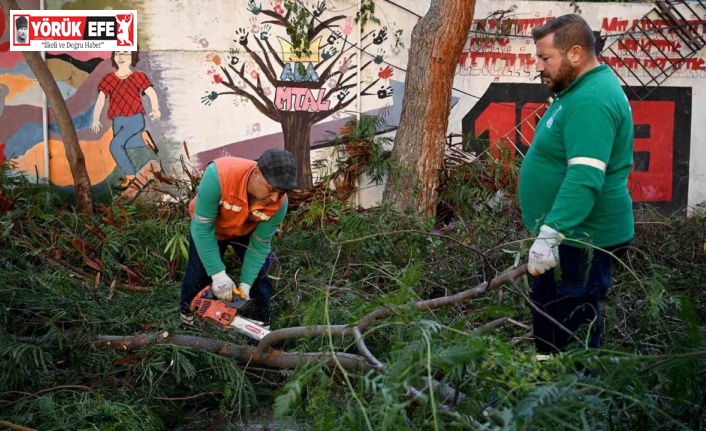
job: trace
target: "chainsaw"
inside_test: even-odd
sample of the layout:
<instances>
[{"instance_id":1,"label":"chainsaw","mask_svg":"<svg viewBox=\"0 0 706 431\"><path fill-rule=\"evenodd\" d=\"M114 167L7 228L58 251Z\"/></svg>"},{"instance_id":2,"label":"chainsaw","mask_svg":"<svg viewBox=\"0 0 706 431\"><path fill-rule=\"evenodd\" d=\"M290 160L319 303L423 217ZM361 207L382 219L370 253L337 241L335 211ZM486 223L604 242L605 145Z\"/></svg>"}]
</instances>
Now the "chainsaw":
<instances>
[{"instance_id":1,"label":"chainsaw","mask_svg":"<svg viewBox=\"0 0 706 431\"><path fill-rule=\"evenodd\" d=\"M242 292L236 288L233 288L233 301L228 302L218 299L212 291L211 286L207 286L195 296L190 305L191 310L202 319L207 322L214 323L222 327L231 328L257 341L261 340L271 331L259 325L251 320L237 316L239 310L244 307L247 303Z\"/></svg>"}]
</instances>

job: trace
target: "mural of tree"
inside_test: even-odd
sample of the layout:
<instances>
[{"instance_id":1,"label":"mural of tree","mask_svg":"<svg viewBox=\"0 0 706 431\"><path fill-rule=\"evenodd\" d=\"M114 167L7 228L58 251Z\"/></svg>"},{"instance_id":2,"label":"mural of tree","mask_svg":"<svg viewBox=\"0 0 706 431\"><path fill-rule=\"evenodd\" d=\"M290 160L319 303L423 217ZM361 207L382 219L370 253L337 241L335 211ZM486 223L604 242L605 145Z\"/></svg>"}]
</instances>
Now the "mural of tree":
<instances>
[{"instance_id":1,"label":"mural of tree","mask_svg":"<svg viewBox=\"0 0 706 431\"><path fill-rule=\"evenodd\" d=\"M212 91L201 99L207 106L222 95L232 95L247 99L263 114L281 125L286 149L295 155L298 162L300 188L308 188L313 184L310 157L310 134L312 126L353 103L358 97L373 96L382 99L392 96L392 88L387 84L393 73L391 66L381 67L376 77L363 81L357 74L372 65L383 65L385 53L381 50L358 68L356 61L358 50L382 44L387 38L387 27L368 32L361 39L362 48L357 46L356 25L352 17L341 15L325 17L326 0L318 1L315 5L306 6L298 0L276 0L271 3L273 9L264 9L254 0L248 0L248 10L252 13L251 28L239 28L236 33L237 48L232 50L229 62L214 54L208 57L219 70L213 73L214 82L229 90L220 92ZM272 31L283 27L290 40L276 36L281 49L276 50L272 42ZM362 81L360 94L350 90L358 86L357 79ZM348 42L352 34L356 43Z\"/></svg>"}]
</instances>

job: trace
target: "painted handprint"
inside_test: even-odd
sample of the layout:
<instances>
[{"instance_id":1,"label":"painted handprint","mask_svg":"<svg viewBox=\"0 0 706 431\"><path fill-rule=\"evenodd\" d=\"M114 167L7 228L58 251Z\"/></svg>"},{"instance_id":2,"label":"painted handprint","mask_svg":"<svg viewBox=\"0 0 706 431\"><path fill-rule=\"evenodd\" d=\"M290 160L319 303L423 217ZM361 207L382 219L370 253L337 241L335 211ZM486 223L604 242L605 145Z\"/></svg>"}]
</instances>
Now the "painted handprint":
<instances>
[{"instance_id":1,"label":"painted handprint","mask_svg":"<svg viewBox=\"0 0 706 431\"><path fill-rule=\"evenodd\" d=\"M222 62L221 56L211 53L206 55L206 60L209 61L213 62L216 66L220 66Z\"/></svg>"},{"instance_id":2,"label":"painted handprint","mask_svg":"<svg viewBox=\"0 0 706 431\"><path fill-rule=\"evenodd\" d=\"M366 68L363 73L364 77L363 76L363 81L366 85L372 83L374 79L373 78L372 71L368 68Z\"/></svg>"},{"instance_id":3,"label":"painted handprint","mask_svg":"<svg viewBox=\"0 0 706 431\"><path fill-rule=\"evenodd\" d=\"M246 135L249 136L260 134L258 133L261 132L261 127L260 123L255 123L246 128Z\"/></svg>"},{"instance_id":4,"label":"painted handprint","mask_svg":"<svg viewBox=\"0 0 706 431\"><path fill-rule=\"evenodd\" d=\"M282 6L282 0L275 0L274 6L273 7L273 11L278 14L280 15L284 15L285 11L283 7Z\"/></svg>"},{"instance_id":5,"label":"painted handprint","mask_svg":"<svg viewBox=\"0 0 706 431\"><path fill-rule=\"evenodd\" d=\"M349 57L342 61L339 67L339 72L342 74L346 74L353 67L351 57Z\"/></svg>"},{"instance_id":6,"label":"painted handprint","mask_svg":"<svg viewBox=\"0 0 706 431\"><path fill-rule=\"evenodd\" d=\"M401 47L397 45L393 45L391 48L393 55L398 56L401 51L402 47Z\"/></svg>"},{"instance_id":7,"label":"painted handprint","mask_svg":"<svg viewBox=\"0 0 706 431\"><path fill-rule=\"evenodd\" d=\"M197 35L189 37L192 41L203 48L207 48L209 44L208 40L203 37L203 36L199 34Z\"/></svg>"},{"instance_id":8,"label":"painted handprint","mask_svg":"<svg viewBox=\"0 0 706 431\"><path fill-rule=\"evenodd\" d=\"M247 32L245 28L241 28L236 31L236 36L240 39L236 40L233 40L239 43L243 46L247 46L249 33Z\"/></svg>"},{"instance_id":9,"label":"painted handprint","mask_svg":"<svg viewBox=\"0 0 706 431\"><path fill-rule=\"evenodd\" d=\"M349 93L349 89L346 88L338 93L336 97L341 102L346 98Z\"/></svg>"},{"instance_id":10,"label":"painted handprint","mask_svg":"<svg viewBox=\"0 0 706 431\"><path fill-rule=\"evenodd\" d=\"M337 48L336 47L332 47L329 49L327 49L323 51L321 55L324 61L329 59L334 56L337 52Z\"/></svg>"},{"instance_id":11,"label":"painted handprint","mask_svg":"<svg viewBox=\"0 0 706 431\"><path fill-rule=\"evenodd\" d=\"M392 77L393 75L393 69L388 65L383 69L381 68L377 76L381 79L388 79Z\"/></svg>"},{"instance_id":12,"label":"painted handprint","mask_svg":"<svg viewBox=\"0 0 706 431\"><path fill-rule=\"evenodd\" d=\"M382 64L384 60L384 57L385 51L381 49L378 52L378 56L377 54L374 58L374 63L380 65L378 64Z\"/></svg>"},{"instance_id":13,"label":"painted handprint","mask_svg":"<svg viewBox=\"0 0 706 431\"><path fill-rule=\"evenodd\" d=\"M347 36L351 34L354 27L353 26L353 18L348 16L345 20L343 25L341 29L343 33L343 34Z\"/></svg>"},{"instance_id":14,"label":"painted handprint","mask_svg":"<svg viewBox=\"0 0 706 431\"><path fill-rule=\"evenodd\" d=\"M260 34L260 40L265 41L267 41L270 35L269 33L271 29L271 25L269 24L265 24L262 28Z\"/></svg>"},{"instance_id":15,"label":"painted handprint","mask_svg":"<svg viewBox=\"0 0 706 431\"><path fill-rule=\"evenodd\" d=\"M260 30L260 25L259 20L255 17L251 17L250 19L251 27L250 32L254 34L257 34Z\"/></svg>"},{"instance_id":16,"label":"painted handprint","mask_svg":"<svg viewBox=\"0 0 706 431\"><path fill-rule=\"evenodd\" d=\"M329 79L326 84L329 88L334 88L337 84L338 81L337 80L335 77L333 77Z\"/></svg>"},{"instance_id":17,"label":"painted handprint","mask_svg":"<svg viewBox=\"0 0 706 431\"><path fill-rule=\"evenodd\" d=\"M391 86L387 86L387 87L382 86L377 92L377 97L380 99L386 98L392 96L394 90L393 90Z\"/></svg>"},{"instance_id":18,"label":"painted handprint","mask_svg":"<svg viewBox=\"0 0 706 431\"><path fill-rule=\"evenodd\" d=\"M318 2L316 9L312 12L315 18L316 17L317 18L321 16L324 11L326 7L325 0L324 2L323 0Z\"/></svg>"},{"instance_id":19,"label":"painted handprint","mask_svg":"<svg viewBox=\"0 0 706 431\"><path fill-rule=\"evenodd\" d=\"M333 31L328 37L327 40L327 44L334 44L337 39L340 38L341 38L341 33L337 31Z\"/></svg>"},{"instance_id":20,"label":"painted handprint","mask_svg":"<svg viewBox=\"0 0 706 431\"><path fill-rule=\"evenodd\" d=\"M231 56L230 65L233 66L237 65L238 61L239 63L239 59L238 57L234 55L235 56Z\"/></svg>"},{"instance_id":21,"label":"painted handprint","mask_svg":"<svg viewBox=\"0 0 706 431\"><path fill-rule=\"evenodd\" d=\"M262 8L261 9L262 3L258 4L257 6L255 0L249 0L247 5L247 9L252 13L255 15L259 14L261 12Z\"/></svg>"},{"instance_id":22,"label":"painted handprint","mask_svg":"<svg viewBox=\"0 0 706 431\"><path fill-rule=\"evenodd\" d=\"M387 27L383 27L378 33L377 36L374 37L373 42L376 45L381 45L386 39L387 41Z\"/></svg>"},{"instance_id":23,"label":"painted handprint","mask_svg":"<svg viewBox=\"0 0 706 431\"><path fill-rule=\"evenodd\" d=\"M207 95L202 97L201 98L201 103L205 104L206 106L210 106L217 98L218 97L218 93L214 91L208 92L207 90Z\"/></svg>"}]
</instances>

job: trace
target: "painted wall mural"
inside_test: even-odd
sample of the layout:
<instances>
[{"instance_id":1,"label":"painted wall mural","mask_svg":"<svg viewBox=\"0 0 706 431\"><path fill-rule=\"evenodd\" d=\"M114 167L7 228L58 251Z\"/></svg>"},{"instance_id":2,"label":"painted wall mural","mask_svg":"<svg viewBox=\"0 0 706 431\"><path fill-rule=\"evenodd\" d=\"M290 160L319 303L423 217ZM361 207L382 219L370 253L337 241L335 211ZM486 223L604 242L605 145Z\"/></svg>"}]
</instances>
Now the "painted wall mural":
<instances>
[{"instance_id":1,"label":"painted wall mural","mask_svg":"<svg viewBox=\"0 0 706 431\"><path fill-rule=\"evenodd\" d=\"M385 63L385 50L379 47L388 39L388 28L384 26L359 35L353 17L329 12L327 2L322 0L306 8L298 2L286 3L281 0L274 0L268 10L254 0L249 0L246 8L250 12L249 25L235 30L235 45L225 58L217 53L208 53L205 57L210 66L207 73L221 90L206 90L201 102L208 106L224 96L232 97L236 105L252 103L262 115L281 125L285 147L310 165L309 156L312 125L330 117L341 118L339 114L359 98L370 96L382 100L392 97L394 90L389 80L394 76L394 69ZM288 34L297 27L296 19L303 14L306 22L308 46L295 47ZM360 63L357 50L373 50L377 55ZM261 129L253 124L250 135ZM213 156L208 152L206 159Z\"/></svg>"},{"instance_id":2,"label":"painted wall mural","mask_svg":"<svg viewBox=\"0 0 706 431\"><path fill-rule=\"evenodd\" d=\"M134 69L139 61L139 49L135 51L117 51L112 53L110 59L114 70L103 77L98 85L98 95L94 106L91 130L95 133L99 133L102 126L101 117L106 100L108 98L108 119L112 121L112 137L109 148L117 167L122 170L124 177L122 185L131 192L135 192L146 185L153 176L153 172L159 169L159 162L157 158L158 149L151 136L145 128L145 109L142 96L149 98L151 109L149 116L152 120L159 120L161 116L157 94L150 79L144 72Z\"/></svg>"},{"instance_id":3,"label":"painted wall mural","mask_svg":"<svg viewBox=\"0 0 706 431\"><path fill-rule=\"evenodd\" d=\"M394 133L400 119L411 30L423 13L419 1L375 1L378 23L356 24L357 0L295 0L291 3L307 8L301 23L307 30L308 49L303 53L289 31L298 19L285 0L212 0L207 4L182 0L45 0L48 9L137 9L138 17L139 63L120 52L113 60L108 52L46 52L46 59L72 114L95 194L108 192L110 186L148 183L151 170L181 171L180 158L198 170L214 158L225 154L256 158L267 148L299 147L305 154L311 148L312 165L327 153L326 143L351 117L385 112L389 132ZM691 120L706 103L706 52L702 49L684 60L685 45L676 31L656 29L660 24L649 3L586 3L581 3L582 12L605 48L602 57L624 79L635 117L635 168L630 180L635 202L650 204L667 213L706 201L706 122ZM484 145L509 145L514 151L525 152L532 136L533 121L522 121L541 111L548 95L537 79L531 29L573 9L568 2L478 0L474 25L458 60L447 133L470 135ZM60 136L50 110L44 126L42 93L20 52L8 52L9 30L3 18L0 22L0 159L9 158L28 176L48 177L53 184L70 189L72 181ZM634 97L640 81L672 64L675 72L646 98ZM682 11L690 35L705 37L706 11ZM371 207L380 199L382 187L364 187L358 195L358 204ZM134 93L119 91L117 84L140 78ZM39 0L20 0L22 8L39 9ZM132 103L119 106L127 97Z\"/></svg>"}]
</instances>

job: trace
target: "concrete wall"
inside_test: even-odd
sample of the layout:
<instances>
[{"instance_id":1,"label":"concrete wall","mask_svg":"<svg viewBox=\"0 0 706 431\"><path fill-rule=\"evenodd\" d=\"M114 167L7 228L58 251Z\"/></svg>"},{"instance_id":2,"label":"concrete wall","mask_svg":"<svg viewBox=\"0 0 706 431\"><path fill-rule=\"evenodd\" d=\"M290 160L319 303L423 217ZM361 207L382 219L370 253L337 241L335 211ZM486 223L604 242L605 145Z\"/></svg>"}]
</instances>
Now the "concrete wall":
<instances>
[{"instance_id":1,"label":"concrete wall","mask_svg":"<svg viewBox=\"0 0 706 431\"><path fill-rule=\"evenodd\" d=\"M320 29L308 58L293 58L285 27L281 25L284 1L212 0L193 2L183 0L46 0L45 9L134 9L138 10L139 69L148 76L156 90L160 119L149 118L153 108L145 96L145 128L136 130L128 145L127 155L138 170L161 163L162 168L171 170L184 155L196 169L222 153L255 158L268 147L284 147L283 129L290 136L307 136L315 149L350 118L388 109L387 121L393 129L399 123L412 27L429 6L429 1L375 1L380 24L368 23L361 29L353 20L359 3L355 0L324 0L309 6L326 5L314 22ZM559 15L574 12L569 3L483 0L476 4L475 21L486 19L493 11L515 9L505 17L515 19L509 35L490 42L481 34L472 31L458 62L448 132L510 146L515 151L525 151L532 136L533 120L514 128L545 102L548 94L535 78L534 46L529 36L531 28ZM703 49L643 100L626 90L632 101L636 127L636 169L632 177L633 197L638 202L649 202L668 212L706 201L706 122L697 120L699 106L705 106L706 66ZM0 158L11 158L23 172L49 178L55 185L71 187L72 182L57 126L49 116L45 141L42 113L42 92L20 53L7 51L9 32L3 23L0 28ZM97 132L92 126L99 82L113 70L108 52L47 52L47 61L70 107L94 187L99 193L125 178L124 159L112 141L116 126L107 116L107 105L102 111ZM620 43L635 21L651 11L651 4L580 3L581 12L595 31L600 31L615 53L605 57L632 86L639 83L630 71L645 79L638 61L655 71L644 50L656 56L657 48L636 42ZM357 197L360 204L371 206L380 198L381 187L366 187ZM24 9L40 9L39 0L25 0L19 2ZM666 46L666 56L676 58L678 47ZM312 160L327 154L326 148L313 150Z\"/></svg>"}]
</instances>

